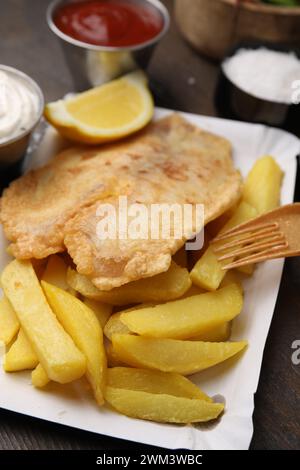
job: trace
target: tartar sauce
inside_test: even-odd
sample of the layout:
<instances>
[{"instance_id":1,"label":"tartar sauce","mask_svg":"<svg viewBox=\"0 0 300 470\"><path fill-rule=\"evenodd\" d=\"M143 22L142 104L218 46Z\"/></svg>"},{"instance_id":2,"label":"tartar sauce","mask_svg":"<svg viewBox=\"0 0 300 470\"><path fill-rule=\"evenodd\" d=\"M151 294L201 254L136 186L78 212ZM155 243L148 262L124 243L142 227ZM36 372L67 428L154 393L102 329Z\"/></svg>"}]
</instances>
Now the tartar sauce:
<instances>
[{"instance_id":1,"label":"tartar sauce","mask_svg":"<svg viewBox=\"0 0 300 470\"><path fill-rule=\"evenodd\" d=\"M27 82L21 76L15 75L12 73L0 70L0 144L18 136L30 128L36 119L39 111L39 99L37 95Z\"/></svg>"}]
</instances>

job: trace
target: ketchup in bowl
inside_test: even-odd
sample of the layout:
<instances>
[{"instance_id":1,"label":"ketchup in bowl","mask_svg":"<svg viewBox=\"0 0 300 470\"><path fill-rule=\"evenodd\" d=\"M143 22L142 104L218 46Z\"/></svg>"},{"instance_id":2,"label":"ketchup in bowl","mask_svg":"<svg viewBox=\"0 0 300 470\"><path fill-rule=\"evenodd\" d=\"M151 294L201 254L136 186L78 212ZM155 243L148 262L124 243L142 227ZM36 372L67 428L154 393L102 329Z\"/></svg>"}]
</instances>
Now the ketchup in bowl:
<instances>
[{"instance_id":1,"label":"ketchup in bowl","mask_svg":"<svg viewBox=\"0 0 300 470\"><path fill-rule=\"evenodd\" d=\"M164 26L164 20L159 10L149 3L145 1L129 0L85 0L64 5L57 9L54 14L53 19L55 25L61 32L77 40L91 45L111 47L127 47L139 45L147 42L156 37L162 30Z\"/></svg>"}]
</instances>

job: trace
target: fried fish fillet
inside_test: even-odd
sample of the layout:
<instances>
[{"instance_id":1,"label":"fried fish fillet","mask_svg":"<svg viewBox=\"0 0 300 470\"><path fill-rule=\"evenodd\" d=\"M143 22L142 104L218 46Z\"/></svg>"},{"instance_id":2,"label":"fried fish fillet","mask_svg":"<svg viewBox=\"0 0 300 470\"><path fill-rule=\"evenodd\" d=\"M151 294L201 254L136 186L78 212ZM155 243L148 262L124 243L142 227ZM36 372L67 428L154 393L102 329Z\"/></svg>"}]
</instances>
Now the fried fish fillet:
<instances>
[{"instance_id":1,"label":"fried fish fillet","mask_svg":"<svg viewBox=\"0 0 300 470\"><path fill-rule=\"evenodd\" d=\"M171 262L171 256L185 243L185 239L133 240L99 240L96 233L97 211L99 204L108 202L117 208L119 195L127 195L129 202L150 205L154 203L205 204L205 223L216 218L234 204L240 196L241 180L239 172L234 169L231 154L231 145L227 140L199 129L178 115L173 114L150 125L136 136L116 144L98 148L75 147L62 152L44 167L33 171L13 182L3 195L1 202L1 218L6 236L11 242L10 251L17 259L41 258L67 249L73 259L79 272L88 276L99 289L108 290L134 280L155 275L168 269Z\"/></svg>"}]
</instances>

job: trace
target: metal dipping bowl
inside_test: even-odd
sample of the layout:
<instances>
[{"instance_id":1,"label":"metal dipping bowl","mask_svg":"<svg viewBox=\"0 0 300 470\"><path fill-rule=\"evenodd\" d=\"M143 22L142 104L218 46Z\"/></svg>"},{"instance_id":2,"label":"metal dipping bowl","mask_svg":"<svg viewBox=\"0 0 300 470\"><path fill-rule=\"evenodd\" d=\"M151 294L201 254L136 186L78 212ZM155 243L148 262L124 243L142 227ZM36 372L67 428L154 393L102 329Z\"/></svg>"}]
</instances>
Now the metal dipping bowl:
<instances>
[{"instance_id":1,"label":"metal dipping bowl","mask_svg":"<svg viewBox=\"0 0 300 470\"><path fill-rule=\"evenodd\" d=\"M144 43L135 46L125 47L110 47L93 45L74 39L68 35L64 34L54 23L53 18L55 12L63 5L76 2L76 0L54 0L49 6L47 12L47 21L50 28L55 34L60 41L68 65L72 75L74 84L78 91L84 90L92 86L97 86L121 76L138 68L145 69L149 62L155 47L169 29L170 19L168 11L164 5L158 0L135 0L138 2L147 3L155 7L161 13L164 23L164 25L160 33L152 39Z\"/></svg>"},{"instance_id":2,"label":"metal dipping bowl","mask_svg":"<svg viewBox=\"0 0 300 470\"><path fill-rule=\"evenodd\" d=\"M37 83L24 73L12 67L4 65L0 65L0 70L5 72L8 74L19 77L32 91L37 97L39 101L39 106L35 117L30 125L24 131L20 131L17 135L10 138L8 137L4 142L0 143L0 168L5 169L14 165L21 161L27 149L32 132L40 120L44 109L44 99L43 94Z\"/></svg>"},{"instance_id":3,"label":"metal dipping bowl","mask_svg":"<svg viewBox=\"0 0 300 470\"><path fill-rule=\"evenodd\" d=\"M282 103L260 98L254 95L246 92L240 88L228 78L221 65L215 96L215 104L219 115L224 118L264 124L270 126L282 128L299 136L300 136L300 104L286 103ZM257 49L262 47L281 52L294 52L300 59L300 53L297 49L282 45L278 45L271 43L249 41L240 43L229 52L225 59L234 55L240 48Z\"/></svg>"}]
</instances>

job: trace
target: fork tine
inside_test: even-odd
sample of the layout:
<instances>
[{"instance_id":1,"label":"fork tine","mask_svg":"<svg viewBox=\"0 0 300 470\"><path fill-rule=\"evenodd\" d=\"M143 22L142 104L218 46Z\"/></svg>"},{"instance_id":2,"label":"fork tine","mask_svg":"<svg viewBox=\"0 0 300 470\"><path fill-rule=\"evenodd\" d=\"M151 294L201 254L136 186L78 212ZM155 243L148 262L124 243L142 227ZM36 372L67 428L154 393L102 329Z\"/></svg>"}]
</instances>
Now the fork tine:
<instances>
[{"instance_id":1,"label":"fork tine","mask_svg":"<svg viewBox=\"0 0 300 470\"><path fill-rule=\"evenodd\" d=\"M252 244L247 246L233 251L222 256L218 257L218 261L223 261L228 259L237 257L243 255L247 255L254 252L254 253L258 251L272 248L278 246L278 243L282 242L282 243L286 242L284 237L274 237L273 239L268 242L265 241Z\"/></svg>"},{"instance_id":2,"label":"fork tine","mask_svg":"<svg viewBox=\"0 0 300 470\"><path fill-rule=\"evenodd\" d=\"M214 253L219 253L230 248L234 248L241 245L251 243L255 240L256 241L271 238L271 236L284 237L283 233L279 231L277 232L273 230L269 231L267 231L262 233L262 234L253 236L253 234L249 236L247 234L245 237L241 237L230 242L224 244L217 247L213 248Z\"/></svg>"},{"instance_id":3,"label":"fork tine","mask_svg":"<svg viewBox=\"0 0 300 470\"><path fill-rule=\"evenodd\" d=\"M279 228L279 224L276 222L272 223L269 223L257 225L255 226L243 227L244 223L242 226L238 226L223 233L215 238L211 243L215 243L231 237L239 235L248 233L250 234L251 233L256 234L254 233L259 232L264 229L273 229L275 230Z\"/></svg>"},{"instance_id":4,"label":"fork tine","mask_svg":"<svg viewBox=\"0 0 300 470\"><path fill-rule=\"evenodd\" d=\"M227 270L232 269L251 264L255 264L266 260L275 259L281 258L286 256L286 251L288 248L288 243L276 245L272 250L268 249L263 251L258 254L251 255L247 257L234 261L226 265L222 266L222 270Z\"/></svg>"}]
</instances>

